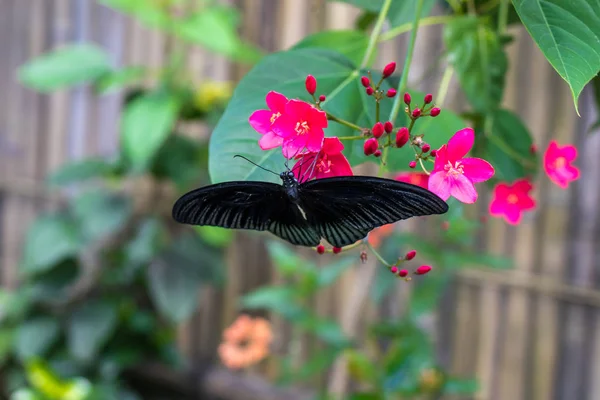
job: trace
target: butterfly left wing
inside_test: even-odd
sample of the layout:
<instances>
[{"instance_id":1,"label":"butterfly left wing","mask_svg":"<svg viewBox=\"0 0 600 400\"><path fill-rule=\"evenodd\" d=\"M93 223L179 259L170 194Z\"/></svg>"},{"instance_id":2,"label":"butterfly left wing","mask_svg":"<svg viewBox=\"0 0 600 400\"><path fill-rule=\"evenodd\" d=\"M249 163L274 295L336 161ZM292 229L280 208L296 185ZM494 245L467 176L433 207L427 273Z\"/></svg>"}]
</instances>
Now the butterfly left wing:
<instances>
[{"instance_id":1,"label":"butterfly left wing","mask_svg":"<svg viewBox=\"0 0 600 400\"><path fill-rule=\"evenodd\" d=\"M418 186L393 180L366 176L346 176L320 179L307 182L299 186L300 206L304 211L310 225L333 246L340 247L351 244L363 238L374 228L412 217L446 213L449 207L443 200L433 193Z\"/></svg>"},{"instance_id":2,"label":"butterfly left wing","mask_svg":"<svg viewBox=\"0 0 600 400\"><path fill-rule=\"evenodd\" d=\"M207 225L233 229L246 229L262 231L267 230L295 245L310 246L316 246L320 241L320 237L303 217L296 205L292 203L281 185L265 182L242 181L238 182L227 182L203 187L187 193L177 200L172 211L172 216L177 222L194 225Z\"/></svg>"}]
</instances>

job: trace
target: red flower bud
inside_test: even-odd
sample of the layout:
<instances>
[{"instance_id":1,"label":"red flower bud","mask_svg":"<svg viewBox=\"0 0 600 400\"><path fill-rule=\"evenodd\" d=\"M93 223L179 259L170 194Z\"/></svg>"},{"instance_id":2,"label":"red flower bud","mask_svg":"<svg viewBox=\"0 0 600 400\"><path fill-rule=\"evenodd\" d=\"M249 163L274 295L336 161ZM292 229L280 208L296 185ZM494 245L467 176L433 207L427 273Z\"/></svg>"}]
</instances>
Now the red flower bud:
<instances>
[{"instance_id":1,"label":"red flower bud","mask_svg":"<svg viewBox=\"0 0 600 400\"><path fill-rule=\"evenodd\" d=\"M381 150L378 149L372 154L376 157L380 157L382 154Z\"/></svg>"},{"instance_id":2,"label":"red flower bud","mask_svg":"<svg viewBox=\"0 0 600 400\"><path fill-rule=\"evenodd\" d=\"M381 122L377 122L373 127L371 131L372 131L372 133L375 138L379 138L383 135L384 131L384 126Z\"/></svg>"},{"instance_id":3,"label":"red flower bud","mask_svg":"<svg viewBox=\"0 0 600 400\"><path fill-rule=\"evenodd\" d=\"M418 118L421 114L421 110L419 108L415 108L412 112L412 117L414 118Z\"/></svg>"},{"instance_id":4,"label":"red flower bud","mask_svg":"<svg viewBox=\"0 0 600 400\"><path fill-rule=\"evenodd\" d=\"M435 149L431 151L430 156L435 157L437 156L437 150Z\"/></svg>"},{"instance_id":5,"label":"red flower bud","mask_svg":"<svg viewBox=\"0 0 600 400\"><path fill-rule=\"evenodd\" d=\"M370 81L368 77L366 76L362 76L361 79L361 83L365 88L370 86Z\"/></svg>"},{"instance_id":6,"label":"red flower bud","mask_svg":"<svg viewBox=\"0 0 600 400\"><path fill-rule=\"evenodd\" d=\"M324 95L320 95L319 97L319 101L322 102L324 102L326 100L326 96Z\"/></svg>"},{"instance_id":7,"label":"red flower bud","mask_svg":"<svg viewBox=\"0 0 600 400\"><path fill-rule=\"evenodd\" d=\"M388 121L387 120L384 124L384 129L386 133L388 133L392 132L393 128L393 126L392 122Z\"/></svg>"},{"instance_id":8,"label":"red flower bud","mask_svg":"<svg viewBox=\"0 0 600 400\"><path fill-rule=\"evenodd\" d=\"M365 90L367 95L370 96L374 93L374 92L373 88L369 86Z\"/></svg>"},{"instance_id":9,"label":"red flower bud","mask_svg":"<svg viewBox=\"0 0 600 400\"><path fill-rule=\"evenodd\" d=\"M408 271L405 269L403 269L399 271L398 274L401 277L406 277L408 275Z\"/></svg>"},{"instance_id":10,"label":"red flower bud","mask_svg":"<svg viewBox=\"0 0 600 400\"><path fill-rule=\"evenodd\" d=\"M387 97L391 98L395 97L395 96L397 93L396 89L392 88L388 89L388 90L386 94Z\"/></svg>"},{"instance_id":11,"label":"red flower bud","mask_svg":"<svg viewBox=\"0 0 600 400\"><path fill-rule=\"evenodd\" d=\"M335 254L339 254L342 250L342 248L340 247L333 247L333 253Z\"/></svg>"},{"instance_id":12,"label":"red flower bud","mask_svg":"<svg viewBox=\"0 0 600 400\"><path fill-rule=\"evenodd\" d=\"M367 253L367 252L363 250L362 252L361 250L360 257L361 261L364 265L366 263L368 258Z\"/></svg>"},{"instance_id":13,"label":"red flower bud","mask_svg":"<svg viewBox=\"0 0 600 400\"><path fill-rule=\"evenodd\" d=\"M411 102L411 97L409 93L405 93L403 99L405 104L409 105Z\"/></svg>"},{"instance_id":14,"label":"red flower bud","mask_svg":"<svg viewBox=\"0 0 600 400\"><path fill-rule=\"evenodd\" d=\"M413 169L415 168L417 164L416 161L414 161L414 160L410 162L409 165L410 168Z\"/></svg>"},{"instance_id":15,"label":"red flower bud","mask_svg":"<svg viewBox=\"0 0 600 400\"><path fill-rule=\"evenodd\" d=\"M390 271L394 274L396 274L398 272L398 268L396 266L392 266L390 269Z\"/></svg>"},{"instance_id":16,"label":"red flower bud","mask_svg":"<svg viewBox=\"0 0 600 400\"><path fill-rule=\"evenodd\" d=\"M386 78L393 74L396 68L396 63L394 62L390 62L384 67L383 72L383 78Z\"/></svg>"},{"instance_id":17,"label":"red flower bud","mask_svg":"<svg viewBox=\"0 0 600 400\"><path fill-rule=\"evenodd\" d=\"M430 113L431 117L435 117L439 115L441 111L441 109L437 107L435 107L431 109Z\"/></svg>"},{"instance_id":18,"label":"red flower bud","mask_svg":"<svg viewBox=\"0 0 600 400\"><path fill-rule=\"evenodd\" d=\"M415 272L415 274L419 275L423 275L426 274L431 271L432 268L431 267L426 265L421 265Z\"/></svg>"},{"instance_id":19,"label":"red flower bud","mask_svg":"<svg viewBox=\"0 0 600 400\"><path fill-rule=\"evenodd\" d=\"M305 85L307 92L312 95L315 93L317 86L317 82L314 76L310 75L309 74L306 78Z\"/></svg>"},{"instance_id":20,"label":"red flower bud","mask_svg":"<svg viewBox=\"0 0 600 400\"><path fill-rule=\"evenodd\" d=\"M408 252L407 252L405 256L405 260L410 261L408 260L412 260L415 257L417 253L416 250L412 250Z\"/></svg>"},{"instance_id":21,"label":"red flower bud","mask_svg":"<svg viewBox=\"0 0 600 400\"><path fill-rule=\"evenodd\" d=\"M317 253L320 254L324 254L325 251L325 247L322 245L318 245L316 248Z\"/></svg>"},{"instance_id":22,"label":"red flower bud","mask_svg":"<svg viewBox=\"0 0 600 400\"><path fill-rule=\"evenodd\" d=\"M371 139L367 139L364 143L364 154L368 156L374 154L378 147L378 143L377 139L373 138L369 138Z\"/></svg>"},{"instance_id":23,"label":"red flower bud","mask_svg":"<svg viewBox=\"0 0 600 400\"><path fill-rule=\"evenodd\" d=\"M537 146L534 144L533 143L530 147L530 152L531 154L535 154L537 151Z\"/></svg>"},{"instance_id":24,"label":"red flower bud","mask_svg":"<svg viewBox=\"0 0 600 400\"><path fill-rule=\"evenodd\" d=\"M425 105L426 104L428 104L432 102L433 98L432 94L426 94L424 98Z\"/></svg>"},{"instance_id":25,"label":"red flower bud","mask_svg":"<svg viewBox=\"0 0 600 400\"><path fill-rule=\"evenodd\" d=\"M399 148L403 147L408 141L409 139L409 132L407 128L406 127L402 127L397 131L396 138L396 146Z\"/></svg>"},{"instance_id":26,"label":"red flower bud","mask_svg":"<svg viewBox=\"0 0 600 400\"><path fill-rule=\"evenodd\" d=\"M423 153L425 153L429 152L430 149L430 145L426 143L424 144L423 144L421 148Z\"/></svg>"}]
</instances>

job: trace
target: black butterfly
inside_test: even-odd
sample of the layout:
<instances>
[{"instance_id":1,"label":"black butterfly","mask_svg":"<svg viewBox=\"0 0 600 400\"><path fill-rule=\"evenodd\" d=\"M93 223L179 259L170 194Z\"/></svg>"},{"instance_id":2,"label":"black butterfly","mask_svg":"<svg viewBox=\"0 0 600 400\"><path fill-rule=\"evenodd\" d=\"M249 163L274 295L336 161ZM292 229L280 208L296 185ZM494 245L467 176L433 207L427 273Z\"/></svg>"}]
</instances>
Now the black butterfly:
<instances>
[{"instance_id":1,"label":"black butterfly","mask_svg":"<svg viewBox=\"0 0 600 400\"><path fill-rule=\"evenodd\" d=\"M418 186L393 180L366 176L346 176L320 179L299 183L290 170L279 174L284 185L257 181L237 181L214 184L191 191L177 200L173 208L172 215L177 222L195 225L207 225L235 229L267 230L294 245L317 246L324 237L332 246L342 247L363 239L374 228L411 217L446 213L449 206L435 194Z\"/></svg>"}]
</instances>

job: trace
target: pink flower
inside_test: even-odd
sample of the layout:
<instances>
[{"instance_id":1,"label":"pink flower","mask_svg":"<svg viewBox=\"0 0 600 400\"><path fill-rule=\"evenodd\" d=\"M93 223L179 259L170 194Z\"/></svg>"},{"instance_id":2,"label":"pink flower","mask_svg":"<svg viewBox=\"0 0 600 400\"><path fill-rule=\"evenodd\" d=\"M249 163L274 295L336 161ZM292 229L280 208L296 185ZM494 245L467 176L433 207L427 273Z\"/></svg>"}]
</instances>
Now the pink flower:
<instances>
[{"instance_id":1,"label":"pink flower","mask_svg":"<svg viewBox=\"0 0 600 400\"><path fill-rule=\"evenodd\" d=\"M523 211L532 210L536 207L535 200L528 194L533 188L531 183L525 179L516 180L511 186L505 183L498 184L494 189L493 198L489 208L490 214L497 217L503 217L509 223L513 225L519 224Z\"/></svg>"},{"instance_id":2,"label":"pink flower","mask_svg":"<svg viewBox=\"0 0 600 400\"><path fill-rule=\"evenodd\" d=\"M398 174L395 178L395 180L408 183L419 186L423 188L428 189L429 175L424 173L416 172L405 172Z\"/></svg>"},{"instance_id":3,"label":"pink flower","mask_svg":"<svg viewBox=\"0 0 600 400\"><path fill-rule=\"evenodd\" d=\"M576 181L579 177L581 171L576 167L569 164L577 158L577 148L572 145L566 145L562 147L559 147L556 141L551 141L544 155L544 169L550 180L565 190L571 181Z\"/></svg>"},{"instance_id":4,"label":"pink flower","mask_svg":"<svg viewBox=\"0 0 600 400\"><path fill-rule=\"evenodd\" d=\"M266 103L269 109L267 110L256 110L249 118L249 123L257 132L263 135L259 141L259 145L263 151L275 148L283 144L283 138L274 133L272 129L274 122L278 120L285 110L285 106L288 100L284 95L274 91L270 91L266 96Z\"/></svg>"},{"instance_id":5,"label":"pink flower","mask_svg":"<svg viewBox=\"0 0 600 400\"><path fill-rule=\"evenodd\" d=\"M304 182L314 178L318 179L322 178L340 176L349 176L353 175L351 167L347 159L342 153L344 147L341 141L336 137L324 138L322 150L315 152L305 152L298 155L295 158L300 160L293 166L292 170L299 181Z\"/></svg>"},{"instance_id":6,"label":"pink flower","mask_svg":"<svg viewBox=\"0 0 600 400\"><path fill-rule=\"evenodd\" d=\"M323 146L324 133L323 129L327 127L328 123L326 113L317 109L308 103L298 100L290 100L285 106L284 112L274 123L272 129L279 136L283 138L283 145L282 150L285 157L289 159L297 155L302 151L312 152L317 153Z\"/></svg>"},{"instance_id":7,"label":"pink flower","mask_svg":"<svg viewBox=\"0 0 600 400\"><path fill-rule=\"evenodd\" d=\"M474 203L477 199L477 193L473 183L483 182L491 178L494 174L494 169L487 161L477 158L464 158L473 146L475 137L473 129L469 128L465 128L455 133L449 141L447 145L443 145L437 152L434 167L429 178L428 189L444 200L447 200L451 196L464 203Z\"/></svg>"}]
</instances>

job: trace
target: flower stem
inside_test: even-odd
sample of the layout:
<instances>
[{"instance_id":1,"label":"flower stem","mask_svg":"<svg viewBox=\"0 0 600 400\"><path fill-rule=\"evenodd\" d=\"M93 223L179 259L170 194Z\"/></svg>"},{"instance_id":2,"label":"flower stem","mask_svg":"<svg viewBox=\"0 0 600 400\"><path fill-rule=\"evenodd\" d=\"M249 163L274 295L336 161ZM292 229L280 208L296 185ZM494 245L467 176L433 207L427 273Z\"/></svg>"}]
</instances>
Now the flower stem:
<instances>
[{"instance_id":1,"label":"flower stem","mask_svg":"<svg viewBox=\"0 0 600 400\"><path fill-rule=\"evenodd\" d=\"M376 122L380 122L380 101L378 100L376 100L376 106L375 110L376 114L375 119Z\"/></svg>"},{"instance_id":2,"label":"flower stem","mask_svg":"<svg viewBox=\"0 0 600 400\"><path fill-rule=\"evenodd\" d=\"M438 92L436 100L436 106L441 107L445 99L454 70L451 66L448 66L443 75Z\"/></svg>"},{"instance_id":3,"label":"flower stem","mask_svg":"<svg viewBox=\"0 0 600 400\"><path fill-rule=\"evenodd\" d=\"M360 68L361 69L365 68L369 62L379 40L379 35L381 31L391 4L393 0L385 0L378 17L370 37L367 49L362 60Z\"/></svg>"},{"instance_id":4,"label":"flower stem","mask_svg":"<svg viewBox=\"0 0 600 400\"><path fill-rule=\"evenodd\" d=\"M382 42L393 39L398 36L411 30L413 23L405 23L394 28L384 33L379 37L379 41ZM435 16L427 17L420 20L419 26L428 26L432 25L443 24L451 21L456 18L454 15L444 15L440 16Z\"/></svg>"},{"instance_id":5,"label":"flower stem","mask_svg":"<svg viewBox=\"0 0 600 400\"><path fill-rule=\"evenodd\" d=\"M327 119L333 121L334 121L350 128L361 132L363 131L363 128L348 121L338 118L331 114L327 112L326 111Z\"/></svg>"},{"instance_id":6,"label":"flower stem","mask_svg":"<svg viewBox=\"0 0 600 400\"><path fill-rule=\"evenodd\" d=\"M361 140L365 138L361 136L346 136L344 137L338 137L339 140Z\"/></svg>"},{"instance_id":7,"label":"flower stem","mask_svg":"<svg viewBox=\"0 0 600 400\"><path fill-rule=\"evenodd\" d=\"M508 11L509 9L508 4L509 0L500 0L499 10L498 17L498 33L499 35L503 35L506 31L508 18Z\"/></svg>"},{"instance_id":8,"label":"flower stem","mask_svg":"<svg viewBox=\"0 0 600 400\"><path fill-rule=\"evenodd\" d=\"M366 243L371 252L374 254L377 259L387 267L390 268L391 266L374 248L368 241Z\"/></svg>"}]
</instances>

